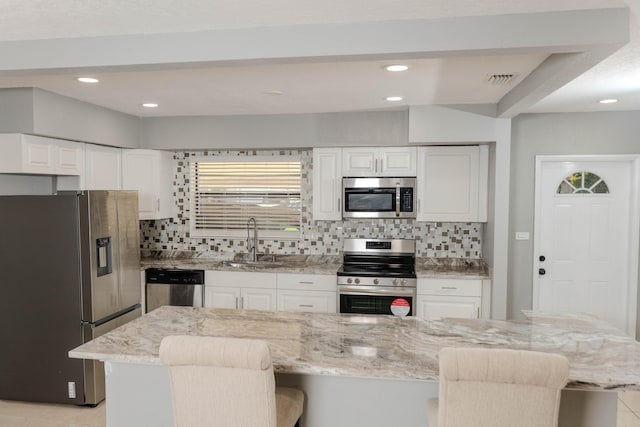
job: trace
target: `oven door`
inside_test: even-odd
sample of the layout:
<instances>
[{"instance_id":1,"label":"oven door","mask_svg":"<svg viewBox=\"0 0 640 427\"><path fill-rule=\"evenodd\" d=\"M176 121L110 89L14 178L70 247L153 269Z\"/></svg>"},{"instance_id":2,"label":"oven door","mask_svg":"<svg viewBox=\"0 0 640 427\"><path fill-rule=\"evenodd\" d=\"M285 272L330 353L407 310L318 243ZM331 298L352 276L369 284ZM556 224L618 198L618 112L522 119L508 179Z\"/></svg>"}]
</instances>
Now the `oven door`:
<instances>
[{"instance_id":1,"label":"oven door","mask_svg":"<svg viewBox=\"0 0 640 427\"><path fill-rule=\"evenodd\" d=\"M399 302L403 305L407 302L409 310L407 316L413 316L416 297L416 288L402 287L351 286L339 286L339 313L372 314L392 315L392 304L394 301ZM395 301L399 299L405 301Z\"/></svg>"}]
</instances>

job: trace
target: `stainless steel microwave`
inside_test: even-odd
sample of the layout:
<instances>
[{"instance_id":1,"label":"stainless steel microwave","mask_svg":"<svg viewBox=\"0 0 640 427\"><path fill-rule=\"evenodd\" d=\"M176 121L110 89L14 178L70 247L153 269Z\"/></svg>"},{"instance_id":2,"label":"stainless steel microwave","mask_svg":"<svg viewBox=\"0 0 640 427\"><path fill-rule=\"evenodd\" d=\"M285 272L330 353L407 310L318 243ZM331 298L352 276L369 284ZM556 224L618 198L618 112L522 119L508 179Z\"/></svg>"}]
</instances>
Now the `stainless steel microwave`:
<instances>
[{"instance_id":1,"label":"stainless steel microwave","mask_svg":"<svg viewBox=\"0 0 640 427\"><path fill-rule=\"evenodd\" d=\"M378 178L343 178L343 218L416 218L416 178L408 177L383 177Z\"/></svg>"}]
</instances>

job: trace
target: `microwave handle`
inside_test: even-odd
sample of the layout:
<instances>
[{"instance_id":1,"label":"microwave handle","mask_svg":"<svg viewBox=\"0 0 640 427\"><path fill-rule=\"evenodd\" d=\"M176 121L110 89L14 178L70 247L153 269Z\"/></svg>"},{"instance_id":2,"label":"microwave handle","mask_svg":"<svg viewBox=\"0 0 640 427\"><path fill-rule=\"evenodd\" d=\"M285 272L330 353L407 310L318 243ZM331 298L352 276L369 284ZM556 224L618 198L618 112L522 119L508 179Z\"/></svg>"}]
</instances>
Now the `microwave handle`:
<instances>
[{"instance_id":1,"label":"microwave handle","mask_svg":"<svg viewBox=\"0 0 640 427\"><path fill-rule=\"evenodd\" d=\"M396 185L396 217L400 217L400 184L399 181Z\"/></svg>"}]
</instances>

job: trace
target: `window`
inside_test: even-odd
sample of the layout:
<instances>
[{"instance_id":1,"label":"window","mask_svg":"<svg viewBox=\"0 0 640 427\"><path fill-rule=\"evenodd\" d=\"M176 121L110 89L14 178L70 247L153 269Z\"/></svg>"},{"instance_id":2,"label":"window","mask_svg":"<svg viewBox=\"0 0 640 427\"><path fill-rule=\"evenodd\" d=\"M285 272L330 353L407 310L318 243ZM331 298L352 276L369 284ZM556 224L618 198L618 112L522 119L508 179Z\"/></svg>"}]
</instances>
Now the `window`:
<instances>
[{"instance_id":1,"label":"window","mask_svg":"<svg viewBox=\"0 0 640 427\"><path fill-rule=\"evenodd\" d=\"M597 175L591 172L582 171L584 172L576 172L564 178L558 187L556 193L559 194L609 194L609 189L606 183Z\"/></svg>"},{"instance_id":2,"label":"window","mask_svg":"<svg viewBox=\"0 0 640 427\"><path fill-rule=\"evenodd\" d=\"M191 237L246 237L247 222L251 217L256 218L260 238L299 238L301 215L300 183L301 179L301 164L299 159L292 157L212 157L191 162L190 191L190 211Z\"/></svg>"}]
</instances>

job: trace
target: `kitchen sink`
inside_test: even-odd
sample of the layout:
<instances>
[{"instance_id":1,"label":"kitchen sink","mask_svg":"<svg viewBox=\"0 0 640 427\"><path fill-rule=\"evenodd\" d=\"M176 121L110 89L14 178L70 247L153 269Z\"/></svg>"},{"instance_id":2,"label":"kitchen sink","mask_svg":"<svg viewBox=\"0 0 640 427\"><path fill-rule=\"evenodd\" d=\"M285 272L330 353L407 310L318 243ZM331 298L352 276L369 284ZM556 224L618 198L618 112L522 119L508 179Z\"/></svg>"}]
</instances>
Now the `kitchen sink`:
<instances>
[{"instance_id":1,"label":"kitchen sink","mask_svg":"<svg viewBox=\"0 0 640 427\"><path fill-rule=\"evenodd\" d=\"M256 268L274 268L283 266L283 262L269 261L223 261L222 265L227 267L242 268L249 267Z\"/></svg>"}]
</instances>

